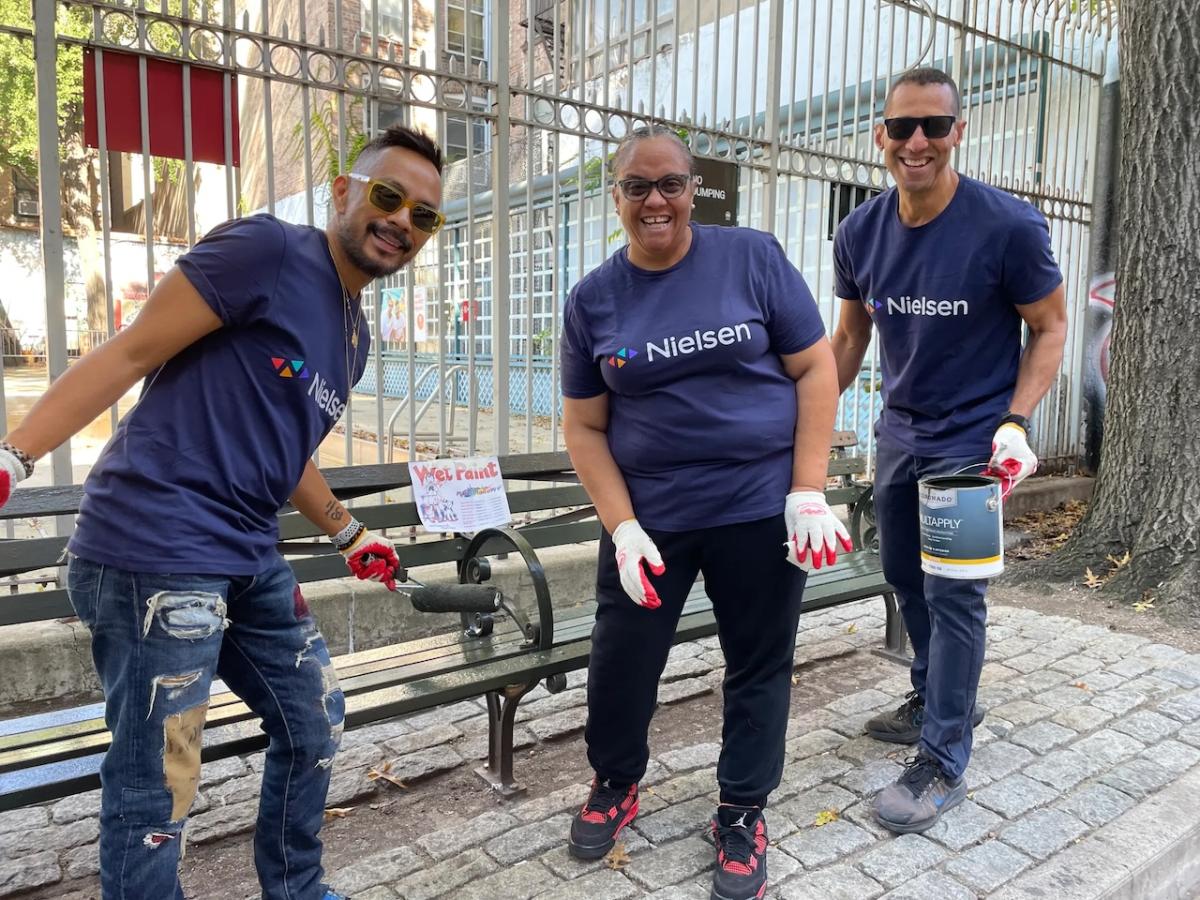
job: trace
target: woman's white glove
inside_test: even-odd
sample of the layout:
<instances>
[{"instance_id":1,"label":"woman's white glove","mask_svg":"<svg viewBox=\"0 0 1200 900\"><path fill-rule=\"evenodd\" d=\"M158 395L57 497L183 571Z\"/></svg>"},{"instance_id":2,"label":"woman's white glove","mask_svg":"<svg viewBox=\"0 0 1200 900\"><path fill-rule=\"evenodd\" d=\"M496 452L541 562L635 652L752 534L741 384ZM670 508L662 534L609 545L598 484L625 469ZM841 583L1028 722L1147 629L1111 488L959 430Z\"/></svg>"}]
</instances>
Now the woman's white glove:
<instances>
[{"instance_id":1,"label":"woman's white glove","mask_svg":"<svg viewBox=\"0 0 1200 900\"><path fill-rule=\"evenodd\" d=\"M662 575L666 569L657 547L635 519L628 519L619 524L612 535L619 574L623 589L635 603L648 609L657 609L661 604L661 600L642 567L643 561L655 575Z\"/></svg>"},{"instance_id":2,"label":"woman's white glove","mask_svg":"<svg viewBox=\"0 0 1200 900\"><path fill-rule=\"evenodd\" d=\"M796 491L788 494L785 501L785 522L788 536L787 547L787 560L807 571L836 563L838 542L845 551L851 551L853 546L846 528L829 507L822 492L814 491Z\"/></svg>"}]
</instances>

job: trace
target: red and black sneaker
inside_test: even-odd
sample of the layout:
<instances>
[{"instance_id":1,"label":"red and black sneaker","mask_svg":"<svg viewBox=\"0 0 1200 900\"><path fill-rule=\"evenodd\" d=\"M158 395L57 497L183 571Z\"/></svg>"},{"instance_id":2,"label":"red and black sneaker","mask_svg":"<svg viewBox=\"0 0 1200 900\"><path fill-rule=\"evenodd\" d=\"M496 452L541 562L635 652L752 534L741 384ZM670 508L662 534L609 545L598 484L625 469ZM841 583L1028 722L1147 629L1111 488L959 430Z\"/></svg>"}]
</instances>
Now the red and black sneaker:
<instances>
[{"instance_id":1,"label":"red and black sneaker","mask_svg":"<svg viewBox=\"0 0 1200 900\"><path fill-rule=\"evenodd\" d=\"M633 784L626 787L613 785L597 778L593 782L591 794L572 822L568 846L570 854L578 859L591 860L602 858L612 849L620 831L634 819L638 811L638 785Z\"/></svg>"},{"instance_id":2,"label":"red and black sneaker","mask_svg":"<svg viewBox=\"0 0 1200 900\"><path fill-rule=\"evenodd\" d=\"M767 884L766 852L768 844L766 824L761 808L721 804L712 820L712 829L717 852L717 865L714 875L711 900L755 900L764 896Z\"/></svg>"}]
</instances>

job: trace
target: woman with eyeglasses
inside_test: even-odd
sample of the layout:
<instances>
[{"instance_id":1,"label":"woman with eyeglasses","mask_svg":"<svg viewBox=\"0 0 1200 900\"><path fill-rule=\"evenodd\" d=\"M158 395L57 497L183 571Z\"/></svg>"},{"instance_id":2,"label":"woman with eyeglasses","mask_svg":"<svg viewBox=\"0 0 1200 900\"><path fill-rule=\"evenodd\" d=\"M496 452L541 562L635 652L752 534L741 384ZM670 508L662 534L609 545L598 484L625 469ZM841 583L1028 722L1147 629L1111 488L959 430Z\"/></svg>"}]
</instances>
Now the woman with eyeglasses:
<instances>
[{"instance_id":1,"label":"woman with eyeglasses","mask_svg":"<svg viewBox=\"0 0 1200 900\"><path fill-rule=\"evenodd\" d=\"M604 527L599 549L596 618L588 679L587 755L595 774L591 795L572 822L569 850L580 859L604 856L638 811L638 785L648 763L647 735L660 679L684 603L699 573L712 603L726 660L723 744L717 775L721 799L712 821L718 854L712 897L734 900L761 896L766 881L764 804L780 780L804 569L834 563L838 547L850 549L848 535L826 504L823 492L836 404L836 369L821 317L806 284L772 235L748 229L698 225L689 221L695 187L691 152L671 129L652 125L630 132L613 156L613 201L629 242L575 286L566 305L561 355L566 447Z\"/></svg>"}]
</instances>

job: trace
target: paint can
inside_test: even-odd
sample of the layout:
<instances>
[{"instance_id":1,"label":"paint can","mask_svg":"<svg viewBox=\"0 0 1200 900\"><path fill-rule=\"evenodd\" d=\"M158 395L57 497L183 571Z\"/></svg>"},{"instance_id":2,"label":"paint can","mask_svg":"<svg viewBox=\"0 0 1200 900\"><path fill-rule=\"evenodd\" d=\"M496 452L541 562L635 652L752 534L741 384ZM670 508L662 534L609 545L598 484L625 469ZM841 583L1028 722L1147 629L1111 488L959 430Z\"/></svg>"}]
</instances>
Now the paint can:
<instances>
[{"instance_id":1,"label":"paint can","mask_svg":"<svg viewBox=\"0 0 1200 900\"><path fill-rule=\"evenodd\" d=\"M1003 572L1003 523L1001 485L998 479L981 475L955 474L923 478L919 482L919 500L921 567L925 573L953 579L980 579L994 576Z\"/></svg>"}]
</instances>

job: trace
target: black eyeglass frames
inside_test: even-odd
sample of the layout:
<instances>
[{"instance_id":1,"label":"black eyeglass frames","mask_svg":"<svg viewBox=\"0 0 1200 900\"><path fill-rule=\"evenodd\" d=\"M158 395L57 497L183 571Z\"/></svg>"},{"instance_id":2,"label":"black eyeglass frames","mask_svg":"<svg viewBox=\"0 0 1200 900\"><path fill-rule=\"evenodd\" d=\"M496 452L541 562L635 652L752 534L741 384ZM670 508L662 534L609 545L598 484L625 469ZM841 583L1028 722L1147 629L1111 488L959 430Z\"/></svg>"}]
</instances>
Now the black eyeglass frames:
<instances>
[{"instance_id":1,"label":"black eyeglass frames","mask_svg":"<svg viewBox=\"0 0 1200 900\"><path fill-rule=\"evenodd\" d=\"M894 140L907 140L911 138L919 125L926 139L937 139L944 138L949 135L958 117L950 115L938 115L922 117L894 117L884 119L884 124L888 137Z\"/></svg>"},{"instance_id":2,"label":"black eyeglass frames","mask_svg":"<svg viewBox=\"0 0 1200 900\"><path fill-rule=\"evenodd\" d=\"M624 197L631 201L640 201L648 198L652 190L657 189L664 199L673 199L682 195L692 179L691 174L681 173L671 173L663 176L655 181L642 178L626 178L617 183Z\"/></svg>"}]
</instances>

